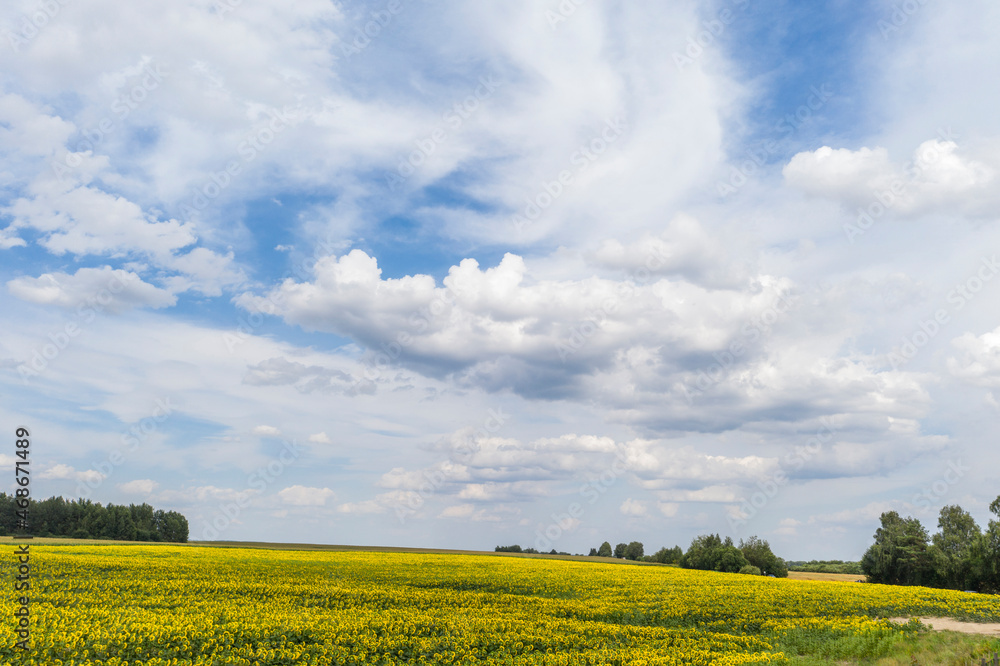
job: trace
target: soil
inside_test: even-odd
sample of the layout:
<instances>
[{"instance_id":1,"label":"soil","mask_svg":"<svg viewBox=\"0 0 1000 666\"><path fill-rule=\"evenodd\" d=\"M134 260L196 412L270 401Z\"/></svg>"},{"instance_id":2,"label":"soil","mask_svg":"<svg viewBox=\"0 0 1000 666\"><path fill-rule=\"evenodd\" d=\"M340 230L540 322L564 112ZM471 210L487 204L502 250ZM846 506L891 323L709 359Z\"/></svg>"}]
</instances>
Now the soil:
<instances>
[{"instance_id":1,"label":"soil","mask_svg":"<svg viewBox=\"0 0 1000 666\"><path fill-rule=\"evenodd\" d=\"M1000 637L1000 624L996 623L981 623L960 621L950 618L926 617L920 617L919 620L925 625L936 631L942 631L947 630L970 634L978 634L997 637ZM890 618L891 622L906 623L910 618Z\"/></svg>"}]
</instances>

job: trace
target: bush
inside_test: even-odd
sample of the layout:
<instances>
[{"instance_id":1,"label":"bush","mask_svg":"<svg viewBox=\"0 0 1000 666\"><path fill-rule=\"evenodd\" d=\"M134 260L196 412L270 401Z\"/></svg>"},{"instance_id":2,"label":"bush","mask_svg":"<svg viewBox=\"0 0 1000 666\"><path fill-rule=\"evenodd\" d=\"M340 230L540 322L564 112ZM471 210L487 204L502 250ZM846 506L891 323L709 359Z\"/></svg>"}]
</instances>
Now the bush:
<instances>
[{"instance_id":1,"label":"bush","mask_svg":"<svg viewBox=\"0 0 1000 666\"><path fill-rule=\"evenodd\" d=\"M510 546L496 546L494 552L512 552L519 553L523 552L522 549L519 545L515 544Z\"/></svg>"},{"instance_id":2,"label":"bush","mask_svg":"<svg viewBox=\"0 0 1000 666\"><path fill-rule=\"evenodd\" d=\"M762 573L758 567L748 564L740 569L738 573L741 574L760 576Z\"/></svg>"}]
</instances>

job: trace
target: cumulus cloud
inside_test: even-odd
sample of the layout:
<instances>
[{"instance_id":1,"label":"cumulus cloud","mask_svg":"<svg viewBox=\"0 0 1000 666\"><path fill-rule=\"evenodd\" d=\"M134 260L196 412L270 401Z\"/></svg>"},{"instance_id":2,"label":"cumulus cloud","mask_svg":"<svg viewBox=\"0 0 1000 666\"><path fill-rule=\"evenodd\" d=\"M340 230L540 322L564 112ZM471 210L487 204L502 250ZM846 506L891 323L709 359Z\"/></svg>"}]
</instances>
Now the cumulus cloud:
<instances>
[{"instance_id":1,"label":"cumulus cloud","mask_svg":"<svg viewBox=\"0 0 1000 666\"><path fill-rule=\"evenodd\" d=\"M53 466L39 473L39 478L44 479L71 479L76 478L77 474L75 469L71 466L61 463Z\"/></svg>"},{"instance_id":2,"label":"cumulus cloud","mask_svg":"<svg viewBox=\"0 0 1000 666\"><path fill-rule=\"evenodd\" d=\"M136 273L105 266L101 268L80 268L75 274L59 273L46 273L36 278L18 278L8 282L7 287L11 294L26 301L72 309L87 305L115 314L138 307L163 308L176 304L176 296L164 290L143 281Z\"/></svg>"},{"instance_id":3,"label":"cumulus cloud","mask_svg":"<svg viewBox=\"0 0 1000 666\"><path fill-rule=\"evenodd\" d=\"M251 430L252 434L263 437L270 437L275 438L283 436L281 430L275 427L268 425L258 425Z\"/></svg>"},{"instance_id":4,"label":"cumulus cloud","mask_svg":"<svg viewBox=\"0 0 1000 666\"><path fill-rule=\"evenodd\" d=\"M680 504L671 502L658 502L657 505L660 512L666 517L671 518L676 516L680 508Z\"/></svg>"},{"instance_id":5,"label":"cumulus cloud","mask_svg":"<svg viewBox=\"0 0 1000 666\"><path fill-rule=\"evenodd\" d=\"M328 488L323 488L307 487L299 485L295 485L284 489L279 492L278 496L284 503L295 506L325 506L327 501L335 496L335 492Z\"/></svg>"},{"instance_id":6,"label":"cumulus cloud","mask_svg":"<svg viewBox=\"0 0 1000 666\"><path fill-rule=\"evenodd\" d=\"M592 256L592 261L597 265L626 271L637 280L648 279L648 276L677 276L696 284L717 288L734 288L742 285L751 278L750 267L736 258L722 243L718 236L710 235L694 217L682 213L672 219L663 233L658 236L647 235L636 243L625 245L617 240L605 240Z\"/></svg>"},{"instance_id":7,"label":"cumulus cloud","mask_svg":"<svg viewBox=\"0 0 1000 666\"><path fill-rule=\"evenodd\" d=\"M118 488L125 493L147 495L151 494L160 483L150 479L143 479L141 480L136 480L121 484L118 485Z\"/></svg>"},{"instance_id":8,"label":"cumulus cloud","mask_svg":"<svg viewBox=\"0 0 1000 666\"><path fill-rule=\"evenodd\" d=\"M385 513L387 509L384 503L377 500L364 500L366 501L344 503L337 506L337 512L348 514L376 514Z\"/></svg>"},{"instance_id":9,"label":"cumulus cloud","mask_svg":"<svg viewBox=\"0 0 1000 666\"><path fill-rule=\"evenodd\" d=\"M17 198L4 208L3 212L13 218L10 228L31 228L43 234L38 243L57 256L69 253L77 255L104 255L126 252L139 252L151 257L168 256L180 249L191 245L197 240L192 224L171 219L162 221L143 211L141 206L121 196L102 190L95 186L65 182L48 174L43 174L35 181L33 196ZM73 172L77 179L81 174Z\"/></svg>"},{"instance_id":10,"label":"cumulus cloud","mask_svg":"<svg viewBox=\"0 0 1000 666\"><path fill-rule=\"evenodd\" d=\"M959 356L950 357L947 362L950 373L961 380L974 385L995 388L1000 386L1000 326L992 331L976 336L971 333L966 333L960 337L952 340L952 346L958 350Z\"/></svg>"},{"instance_id":11,"label":"cumulus cloud","mask_svg":"<svg viewBox=\"0 0 1000 666\"><path fill-rule=\"evenodd\" d=\"M644 502L628 498L621 505L619 509L622 514L629 516L643 516L647 514L647 508Z\"/></svg>"},{"instance_id":12,"label":"cumulus cloud","mask_svg":"<svg viewBox=\"0 0 1000 666\"><path fill-rule=\"evenodd\" d=\"M389 360L397 360L431 376L446 376L490 390L512 389L525 395L568 398L579 390L575 375L598 373L630 360L623 352L653 352L671 366L690 365L715 347L724 346L740 326L770 310L790 287L790 282L761 275L743 291L712 290L686 282L674 282L664 278L639 286L630 281L593 278L570 281L533 279L523 258L508 253L496 267L483 270L469 258L452 267L440 288L429 275L384 279L375 259L357 249L342 257L325 257L316 264L314 281L303 284L289 279L266 296L244 294L237 302L248 310L272 309L290 324L352 337L373 350L387 348L395 350Z\"/></svg>"},{"instance_id":13,"label":"cumulus cloud","mask_svg":"<svg viewBox=\"0 0 1000 666\"><path fill-rule=\"evenodd\" d=\"M99 483L105 478L104 475L96 470L85 470L75 473L77 479L91 485Z\"/></svg>"},{"instance_id":14,"label":"cumulus cloud","mask_svg":"<svg viewBox=\"0 0 1000 666\"><path fill-rule=\"evenodd\" d=\"M976 159L961 151L956 141L933 139L921 144L907 163L894 163L885 148L835 149L828 146L795 155L782 170L787 183L809 194L838 201L847 207L874 208L876 219L888 208L902 215L917 215L946 207L976 214L995 213L1000 199L996 194L996 173L1000 162L990 163Z\"/></svg>"},{"instance_id":15,"label":"cumulus cloud","mask_svg":"<svg viewBox=\"0 0 1000 666\"><path fill-rule=\"evenodd\" d=\"M326 432L322 432L318 433L312 434L308 437L307 441L311 443L324 444L332 444L332 441L329 437Z\"/></svg>"},{"instance_id":16,"label":"cumulus cloud","mask_svg":"<svg viewBox=\"0 0 1000 666\"><path fill-rule=\"evenodd\" d=\"M475 511L475 507L471 504L461 504L447 507L438 516L442 518L471 518Z\"/></svg>"},{"instance_id":17,"label":"cumulus cloud","mask_svg":"<svg viewBox=\"0 0 1000 666\"><path fill-rule=\"evenodd\" d=\"M774 535L789 536L797 536L797 529L802 523L802 522L793 518L787 518L781 520L778 528L774 530Z\"/></svg>"}]
</instances>

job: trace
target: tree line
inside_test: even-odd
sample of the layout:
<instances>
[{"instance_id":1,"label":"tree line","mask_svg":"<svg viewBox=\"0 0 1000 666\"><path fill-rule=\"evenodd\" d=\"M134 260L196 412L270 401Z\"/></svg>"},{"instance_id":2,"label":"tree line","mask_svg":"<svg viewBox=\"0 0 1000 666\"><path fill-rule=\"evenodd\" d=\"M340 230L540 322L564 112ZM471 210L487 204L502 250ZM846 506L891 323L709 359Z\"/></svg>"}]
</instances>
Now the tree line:
<instances>
[{"instance_id":1,"label":"tree line","mask_svg":"<svg viewBox=\"0 0 1000 666\"><path fill-rule=\"evenodd\" d=\"M697 536L685 554L679 546L671 548L663 547L652 555L644 555L644 546L641 542L619 543L613 548L607 540L598 547L590 549L589 556L605 557L665 564L678 564L684 568L780 577L787 577L788 569L785 561L774 555L767 541L751 536L746 541L740 540L738 547L729 536L722 540L718 534ZM496 546L495 552L539 553L536 549L528 548L523 549L517 544L510 546ZM558 553L553 549L549 554L569 555L569 553Z\"/></svg>"},{"instance_id":2,"label":"tree line","mask_svg":"<svg viewBox=\"0 0 1000 666\"><path fill-rule=\"evenodd\" d=\"M915 585L1000 594L1000 520L990 520L984 532L970 514L957 505L942 507L938 520L938 532L931 537L917 518L903 518L895 511L883 512L880 518L881 526L874 532L875 543L867 549L861 561L861 568L870 583ZM990 512L1000 518L1000 495L989 506Z\"/></svg>"},{"instance_id":3,"label":"tree line","mask_svg":"<svg viewBox=\"0 0 1000 666\"><path fill-rule=\"evenodd\" d=\"M30 500L28 510L28 532L34 536L162 542L187 542L189 534L188 520L181 514L173 511L157 510L145 503L139 505L131 504L127 506L110 504L104 506L86 499L65 501L61 496L38 501ZM0 535L14 534L17 522L15 496L0 492Z\"/></svg>"},{"instance_id":4,"label":"tree line","mask_svg":"<svg viewBox=\"0 0 1000 666\"><path fill-rule=\"evenodd\" d=\"M821 573L829 573L859 575L863 573L859 562L855 562L838 560L812 560L810 561L789 561L786 563L789 571Z\"/></svg>"}]
</instances>

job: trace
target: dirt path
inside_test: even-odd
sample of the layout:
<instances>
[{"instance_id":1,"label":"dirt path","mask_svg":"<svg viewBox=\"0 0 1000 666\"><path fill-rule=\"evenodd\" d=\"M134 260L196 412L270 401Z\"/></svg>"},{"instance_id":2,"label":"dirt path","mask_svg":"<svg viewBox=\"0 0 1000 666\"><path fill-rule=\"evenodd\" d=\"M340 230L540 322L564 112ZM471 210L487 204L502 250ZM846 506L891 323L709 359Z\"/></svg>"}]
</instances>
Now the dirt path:
<instances>
[{"instance_id":1,"label":"dirt path","mask_svg":"<svg viewBox=\"0 0 1000 666\"><path fill-rule=\"evenodd\" d=\"M937 631L947 630L970 634L980 634L990 636L996 636L1000 637L1000 624L996 623L980 623L959 621L951 618L925 617L920 617L919 620L925 625ZM891 621L899 623L906 623L910 618L890 618Z\"/></svg>"}]
</instances>

